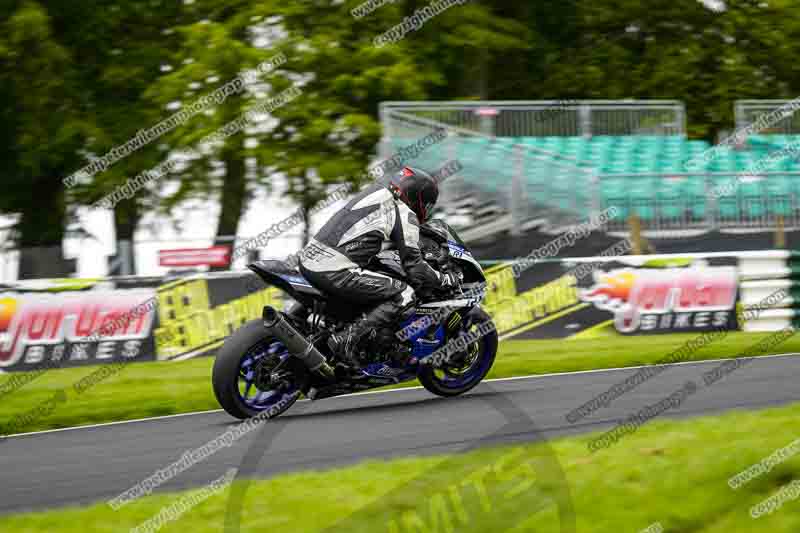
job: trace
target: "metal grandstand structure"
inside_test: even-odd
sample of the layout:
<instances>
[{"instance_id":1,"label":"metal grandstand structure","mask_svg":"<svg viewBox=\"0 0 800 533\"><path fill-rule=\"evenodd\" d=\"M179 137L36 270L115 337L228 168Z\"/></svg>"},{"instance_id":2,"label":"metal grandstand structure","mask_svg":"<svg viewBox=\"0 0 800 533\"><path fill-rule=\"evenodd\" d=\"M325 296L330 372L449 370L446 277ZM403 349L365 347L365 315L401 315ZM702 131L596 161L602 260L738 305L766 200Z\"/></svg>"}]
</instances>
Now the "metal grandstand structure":
<instances>
[{"instance_id":1,"label":"metal grandstand structure","mask_svg":"<svg viewBox=\"0 0 800 533\"><path fill-rule=\"evenodd\" d=\"M740 100L735 102L734 110L736 130L741 130L756 122L761 115L769 113L794 102L793 100ZM795 134L800 133L800 114L787 111L783 113L782 118L760 133L786 134Z\"/></svg>"},{"instance_id":2,"label":"metal grandstand structure","mask_svg":"<svg viewBox=\"0 0 800 533\"><path fill-rule=\"evenodd\" d=\"M583 166L568 156L539 148L511 142L463 127L400 111L391 111L383 116L390 122L391 134L382 141L382 153L384 157L439 129L445 129L449 135L433 149L429 148L420 155L419 165L431 169L438 169L449 161L458 161L463 169L448 180L447 187L442 188L443 201L439 204L448 207L450 215L468 215L474 220L486 220L489 224L480 224L475 236L506 230L517 234L534 225L546 224L558 228L578 223L593 209L590 195L582 197L568 189L545 195L543 189L553 184L547 177L557 176L580 177L587 183L593 182L594 169ZM531 168L542 168L540 181L522 179ZM555 206L536 201L543 197L558 198L560 205Z\"/></svg>"},{"instance_id":3,"label":"metal grandstand structure","mask_svg":"<svg viewBox=\"0 0 800 533\"><path fill-rule=\"evenodd\" d=\"M383 102L380 107L383 126L391 128L391 116L397 112L433 120L445 124L491 136L504 137L622 135L685 135L686 112L682 102L670 100L659 101L623 100L555 100L551 101L406 102ZM390 137L394 134L390 129L384 133Z\"/></svg>"},{"instance_id":4,"label":"metal grandstand structure","mask_svg":"<svg viewBox=\"0 0 800 533\"><path fill-rule=\"evenodd\" d=\"M576 142L613 137L624 139L670 138L691 145L691 155L713 148L702 141L686 141L684 105L674 101L542 101L534 102L386 102L380 107L384 136L381 145L382 157L441 127L449 136L434 150L427 151L421 164L436 169L448 160L458 160L464 169L444 187L446 215L469 215L468 236L476 238L507 230L516 235L534 226L556 233L614 204L623 215L606 227L610 233L626 232L629 215L639 215L644 234L673 236L699 234L714 230L730 232L766 231L777 227L800 228L800 184L800 169L781 164L752 171L748 163L766 152L748 154L748 145L725 149L734 166L715 164L699 169L688 169L684 160L664 170L636 172L588 163L533 140L561 138ZM771 111L787 101L737 102L737 119L751 123L761 113ZM795 119L787 114L774 131L791 132L800 131Z\"/></svg>"}]
</instances>

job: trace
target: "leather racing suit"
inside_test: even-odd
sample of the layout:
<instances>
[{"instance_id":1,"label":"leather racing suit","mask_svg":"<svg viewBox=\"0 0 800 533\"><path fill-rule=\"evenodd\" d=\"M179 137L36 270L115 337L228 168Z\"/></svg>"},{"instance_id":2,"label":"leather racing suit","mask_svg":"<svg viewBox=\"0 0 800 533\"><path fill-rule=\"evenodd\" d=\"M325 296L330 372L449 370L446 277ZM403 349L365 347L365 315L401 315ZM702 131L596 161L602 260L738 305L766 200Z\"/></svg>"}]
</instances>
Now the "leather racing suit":
<instances>
[{"instance_id":1,"label":"leather racing suit","mask_svg":"<svg viewBox=\"0 0 800 533\"><path fill-rule=\"evenodd\" d=\"M404 203L396 198L386 186L376 183L361 191L325 224L299 254L299 268L313 286L326 293L354 304L374 303L375 307L351 329L352 343L356 343L364 334L387 326L403 311L416 302L415 291L437 289L454 283L453 278L430 267L423 259L419 244L419 222L416 214ZM366 268L372 257L384 250L398 250L409 284L400 280Z\"/></svg>"}]
</instances>

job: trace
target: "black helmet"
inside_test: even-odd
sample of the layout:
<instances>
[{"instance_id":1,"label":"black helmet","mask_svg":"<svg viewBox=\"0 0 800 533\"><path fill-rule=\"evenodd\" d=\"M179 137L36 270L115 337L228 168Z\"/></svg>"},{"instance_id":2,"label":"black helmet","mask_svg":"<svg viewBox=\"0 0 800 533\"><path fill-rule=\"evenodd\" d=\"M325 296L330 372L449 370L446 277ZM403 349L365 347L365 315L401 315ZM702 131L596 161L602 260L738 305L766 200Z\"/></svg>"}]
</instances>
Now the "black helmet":
<instances>
[{"instance_id":1,"label":"black helmet","mask_svg":"<svg viewBox=\"0 0 800 533\"><path fill-rule=\"evenodd\" d=\"M391 178L388 186L395 196L403 201L417 216L420 223L424 223L435 205L438 198L438 185L434 178L428 173L422 170L408 167L404 167Z\"/></svg>"}]
</instances>

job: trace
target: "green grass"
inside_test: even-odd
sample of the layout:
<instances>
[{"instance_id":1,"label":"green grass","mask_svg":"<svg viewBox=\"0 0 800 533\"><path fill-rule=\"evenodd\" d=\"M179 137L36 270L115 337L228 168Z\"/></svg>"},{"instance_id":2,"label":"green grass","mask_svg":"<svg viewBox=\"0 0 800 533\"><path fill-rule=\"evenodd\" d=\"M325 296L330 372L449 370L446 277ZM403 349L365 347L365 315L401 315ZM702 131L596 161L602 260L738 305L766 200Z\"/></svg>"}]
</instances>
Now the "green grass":
<instances>
[{"instance_id":1,"label":"green grass","mask_svg":"<svg viewBox=\"0 0 800 533\"><path fill-rule=\"evenodd\" d=\"M66 390L67 400L42 417L34 417L12 432L23 432L215 409L219 407L213 395L210 381L212 358L200 358L176 363L148 363L132 364L78 396L73 389L73 385L96 370L97 366L49 371L15 392L2 396L0 404L0 420L4 423L12 421L51 398L59 390ZM503 341L490 378L620 367L654 363L696 335L687 334L626 337L612 337L581 340ZM699 350L693 356L694 360L733 357L769 334L731 332L728 336ZM800 352L800 336L790 339L776 348L775 353ZM0 378L0 387L5 380L10 379L10 375Z\"/></svg>"},{"instance_id":2,"label":"green grass","mask_svg":"<svg viewBox=\"0 0 800 533\"><path fill-rule=\"evenodd\" d=\"M99 368L98 366L54 370L48 371L20 389L3 396L0 402L0 420L6 423L48 400L59 390L66 390L67 401L60 404L48 415L31 421L24 429L19 428L17 432L30 431L173 414L220 408L214 398L210 380L211 366L214 361L210 358L200 358L176 363L155 362L131 364L125 367L121 371L80 394L73 389L73 385ZM3 376L4 381L10 376Z\"/></svg>"},{"instance_id":3,"label":"green grass","mask_svg":"<svg viewBox=\"0 0 800 533\"><path fill-rule=\"evenodd\" d=\"M794 533L800 530L800 501L787 501L772 514L755 520L749 516L749 509L800 476L800 455L792 457L734 491L726 480L795 440L800 403L785 407L685 420L655 420L611 447L593 454L587 451L588 435L557 440L549 444L564 472L574 506L578 532L604 533L637 532L658 521L666 532L731 533L762 531ZM337 532L414 532L560 531L556 510L549 497L558 485L545 469L543 445L533 444L513 447L486 448L466 454L367 462L343 469L297 473L252 483L244 501L241 531L319 532L338 522ZM0 517L0 530L8 533L50 531L70 533L123 531L136 526L177 500L179 493L148 496L115 511L101 503L88 507ZM222 532L229 489L206 500L160 531L168 532ZM417 530L405 527L404 520L415 517L431 527L437 515L440 526Z\"/></svg>"},{"instance_id":4,"label":"green grass","mask_svg":"<svg viewBox=\"0 0 800 533\"><path fill-rule=\"evenodd\" d=\"M698 334L669 334L659 335L623 337L613 336L579 340L525 341L513 340L501 341L501 349L489 378L509 376L623 367L652 364L657 362L689 341L698 338ZM761 340L775 334L768 333L729 332L725 337L708 344L694 353L689 360L706 360L736 357ZM800 334L787 340L768 353L758 353L764 355L779 353L800 353Z\"/></svg>"}]
</instances>

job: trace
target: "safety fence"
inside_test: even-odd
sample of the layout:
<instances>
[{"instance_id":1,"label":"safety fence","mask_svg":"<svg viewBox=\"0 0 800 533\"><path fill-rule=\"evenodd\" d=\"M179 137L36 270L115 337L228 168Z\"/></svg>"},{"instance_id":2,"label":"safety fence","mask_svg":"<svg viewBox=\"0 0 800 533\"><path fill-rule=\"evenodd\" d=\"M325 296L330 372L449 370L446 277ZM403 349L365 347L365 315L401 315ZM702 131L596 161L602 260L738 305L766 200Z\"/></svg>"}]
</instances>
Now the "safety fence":
<instances>
[{"instance_id":1,"label":"safety fence","mask_svg":"<svg viewBox=\"0 0 800 533\"><path fill-rule=\"evenodd\" d=\"M764 117L777 110L795 103L791 100L769 99L767 100L739 100L734 103L735 126L737 131L744 130L752 124L758 124L759 117ZM788 108L781 110L780 115L765 123L763 129L759 128L759 133L766 134L787 134L800 133L800 114L795 113L792 109Z\"/></svg>"},{"instance_id":2,"label":"safety fence","mask_svg":"<svg viewBox=\"0 0 800 533\"><path fill-rule=\"evenodd\" d=\"M742 317L742 329L746 331L778 331L787 327L800 328L800 253L793 251L773 251L741 255L739 260L740 280L740 299L745 308L750 307L768 298L770 294L781 293L786 296L771 307L756 315Z\"/></svg>"},{"instance_id":3,"label":"safety fence","mask_svg":"<svg viewBox=\"0 0 800 533\"><path fill-rule=\"evenodd\" d=\"M732 233L781 229L790 230L800 228L800 171L784 171L758 172L747 175L735 172L701 172L602 174L598 176L598 194L601 206L615 205L623 215L608 225L609 232L626 232L629 228L628 220L633 214L639 218L642 230L660 234L675 232L698 234L716 230Z\"/></svg>"},{"instance_id":4,"label":"safety fence","mask_svg":"<svg viewBox=\"0 0 800 533\"><path fill-rule=\"evenodd\" d=\"M381 103L380 111L385 135L392 137L397 133L391 129L391 114L399 112L433 120L451 126L492 136L505 137L622 135L685 135L685 108L682 102L670 100L659 101L623 100L554 100L550 101L512 101L388 102Z\"/></svg>"}]
</instances>

